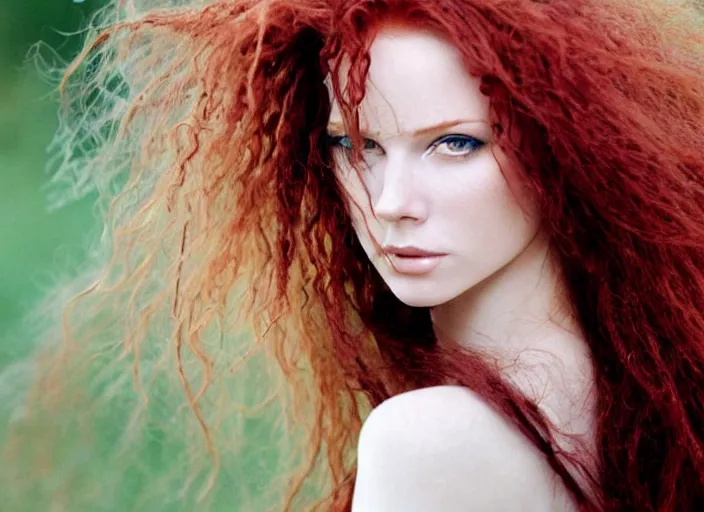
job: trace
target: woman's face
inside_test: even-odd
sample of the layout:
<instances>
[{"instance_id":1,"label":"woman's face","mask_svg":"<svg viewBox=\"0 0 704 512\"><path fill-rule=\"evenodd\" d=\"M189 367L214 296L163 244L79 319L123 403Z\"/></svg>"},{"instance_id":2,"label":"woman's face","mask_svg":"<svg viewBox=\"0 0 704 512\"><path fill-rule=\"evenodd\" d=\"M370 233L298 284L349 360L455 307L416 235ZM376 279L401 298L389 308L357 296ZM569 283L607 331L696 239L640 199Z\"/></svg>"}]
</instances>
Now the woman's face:
<instances>
[{"instance_id":1,"label":"woman's face","mask_svg":"<svg viewBox=\"0 0 704 512\"><path fill-rule=\"evenodd\" d=\"M492 144L488 115L488 99L479 92L480 81L466 74L457 50L441 38L426 32L400 28L386 28L376 37L371 48L371 65L366 95L361 106L361 126L365 144L363 153L365 165L358 173L352 169L346 157L352 142L345 135L339 108L334 103L328 128L339 179L350 199L348 207L356 233L366 253L393 293L403 302L411 306L430 307L452 301L502 269L523 251L539 231L539 220L530 200L522 190L498 148Z\"/></svg>"}]
</instances>

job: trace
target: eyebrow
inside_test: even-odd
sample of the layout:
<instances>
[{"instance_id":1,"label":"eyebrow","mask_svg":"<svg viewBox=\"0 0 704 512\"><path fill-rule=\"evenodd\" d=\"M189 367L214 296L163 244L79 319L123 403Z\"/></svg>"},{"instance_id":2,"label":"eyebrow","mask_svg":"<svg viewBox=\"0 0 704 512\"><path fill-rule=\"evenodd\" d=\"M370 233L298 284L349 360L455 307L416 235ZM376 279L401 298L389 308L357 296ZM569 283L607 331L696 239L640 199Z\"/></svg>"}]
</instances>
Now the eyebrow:
<instances>
[{"instance_id":1,"label":"eyebrow","mask_svg":"<svg viewBox=\"0 0 704 512\"><path fill-rule=\"evenodd\" d=\"M460 119L441 123L427 127L418 129L409 133L414 136L419 136L444 130L461 124L478 123L486 124L486 121L476 120ZM345 133L345 129L343 124L339 122L330 122L327 127L328 131L334 133ZM378 137L379 133L368 132L362 128L360 131L364 136Z\"/></svg>"}]
</instances>

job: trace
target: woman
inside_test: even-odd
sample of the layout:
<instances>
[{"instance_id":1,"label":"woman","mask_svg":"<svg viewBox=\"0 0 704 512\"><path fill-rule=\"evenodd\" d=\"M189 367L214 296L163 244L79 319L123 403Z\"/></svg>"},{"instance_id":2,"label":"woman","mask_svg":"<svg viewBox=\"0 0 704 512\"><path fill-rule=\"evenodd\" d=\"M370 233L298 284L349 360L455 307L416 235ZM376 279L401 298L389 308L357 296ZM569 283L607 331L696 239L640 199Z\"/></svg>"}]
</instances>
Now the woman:
<instances>
[{"instance_id":1,"label":"woman","mask_svg":"<svg viewBox=\"0 0 704 512\"><path fill-rule=\"evenodd\" d=\"M95 187L102 194L106 225L101 250L107 266L76 281L80 292L65 312L60 344L47 346L31 367L34 384L12 409L4 475L16 479L5 500L17 507L102 510L302 509L312 504L323 510L693 510L704 503L704 205L702 16L693 5L670 2L634 6L629 1L253 0L170 6L122 1L110 9L85 52L69 70L63 88L74 114L59 132L57 182L72 181L78 194Z\"/></svg>"}]
</instances>

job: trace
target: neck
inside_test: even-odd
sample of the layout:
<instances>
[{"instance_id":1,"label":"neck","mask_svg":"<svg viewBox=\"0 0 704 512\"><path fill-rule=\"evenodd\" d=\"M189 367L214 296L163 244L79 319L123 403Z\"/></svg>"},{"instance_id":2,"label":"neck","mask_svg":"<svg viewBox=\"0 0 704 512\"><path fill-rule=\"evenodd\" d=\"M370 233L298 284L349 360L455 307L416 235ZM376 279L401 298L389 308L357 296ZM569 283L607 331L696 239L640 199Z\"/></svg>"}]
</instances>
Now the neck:
<instances>
[{"instance_id":1,"label":"neck","mask_svg":"<svg viewBox=\"0 0 704 512\"><path fill-rule=\"evenodd\" d=\"M540 233L519 256L499 272L453 301L433 308L432 319L438 341L442 343L459 343L478 352L497 364L499 371L525 395L534 401L562 432L576 436L573 440L560 442L566 450L573 450L575 440L582 444L582 448L592 451L594 418L593 371L590 352L571 307L557 266L550 254L548 240Z\"/></svg>"},{"instance_id":2,"label":"neck","mask_svg":"<svg viewBox=\"0 0 704 512\"><path fill-rule=\"evenodd\" d=\"M436 334L440 340L457 342L467 346L511 359L518 353L535 346L546 331L553 332L558 328L578 336L578 323L574 320L558 269L550 255L548 240L540 232L519 256L501 270L452 301L433 308L432 317Z\"/></svg>"}]
</instances>

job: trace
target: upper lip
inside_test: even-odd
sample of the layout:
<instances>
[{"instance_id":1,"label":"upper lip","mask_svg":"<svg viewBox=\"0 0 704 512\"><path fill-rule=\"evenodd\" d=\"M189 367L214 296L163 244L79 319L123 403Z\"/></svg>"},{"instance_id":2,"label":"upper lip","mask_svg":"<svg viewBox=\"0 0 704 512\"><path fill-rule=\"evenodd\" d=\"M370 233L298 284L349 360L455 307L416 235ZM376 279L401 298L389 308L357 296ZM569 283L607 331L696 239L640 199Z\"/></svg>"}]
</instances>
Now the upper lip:
<instances>
[{"instance_id":1,"label":"upper lip","mask_svg":"<svg viewBox=\"0 0 704 512\"><path fill-rule=\"evenodd\" d=\"M405 246L401 247L397 246L384 246L383 249L386 254L388 254L405 257L425 257L442 256L446 253L442 253L425 250L416 247L410 246Z\"/></svg>"}]
</instances>

